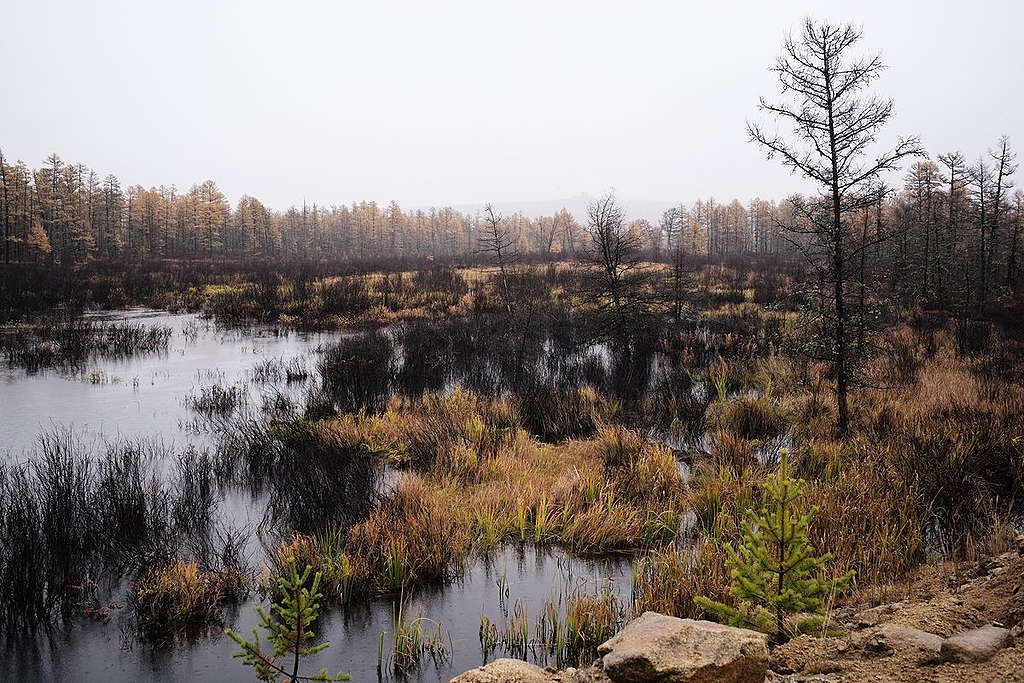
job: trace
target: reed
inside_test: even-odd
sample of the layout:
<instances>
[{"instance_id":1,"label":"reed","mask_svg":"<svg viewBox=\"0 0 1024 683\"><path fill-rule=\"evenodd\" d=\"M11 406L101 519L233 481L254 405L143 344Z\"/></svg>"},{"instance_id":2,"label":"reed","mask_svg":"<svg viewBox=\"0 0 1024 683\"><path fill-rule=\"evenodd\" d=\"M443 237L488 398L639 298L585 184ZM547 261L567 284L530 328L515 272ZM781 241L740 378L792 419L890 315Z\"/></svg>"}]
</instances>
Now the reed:
<instances>
[{"instance_id":1,"label":"reed","mask_svg":"<svg viewBox=\"0 0 1024 683\"><path fill-rule=\"evenodd\" d=\"M425 657L429 656L436 662L443 662L451 656L451 640L447 631L441 623L428 618L418 611L414 617L411 613L411 607L403 592L395 604L391 637L390 653L385 656L384 642L386 634L381 632L379 642L377 667L378 672L389 671L401 676L417 668Z\"/></svg>"}]
</instances>

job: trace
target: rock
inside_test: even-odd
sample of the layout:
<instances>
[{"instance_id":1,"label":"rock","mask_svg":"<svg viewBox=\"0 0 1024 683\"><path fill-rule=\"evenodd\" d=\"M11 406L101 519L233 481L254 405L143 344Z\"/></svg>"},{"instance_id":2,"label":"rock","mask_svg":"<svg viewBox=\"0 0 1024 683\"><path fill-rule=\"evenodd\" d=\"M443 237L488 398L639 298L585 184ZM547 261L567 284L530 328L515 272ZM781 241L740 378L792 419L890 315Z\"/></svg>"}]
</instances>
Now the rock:
<instances>
[{"instance_id":1,"label":"rock","mask_svg":"<svg viewBox=\"0 0 1024 683\"><path fill-rule=\"evenodd\" d=\"M839 673L843 671L843 664L837 661L817 661L808 664L801 673L805 675L830 674Z\"/></svg>"},{"instance_id":2,"label":"rock","mask_svg":"<svg viewBox=\"0 0 1024 683\"><path fill-rule=\"evenodd\" d=\"M915 628L893 624L887 624L878 629L869 639L866 644L868 648L876 651L889 653L917 649L936 654L940 652L943 642L943 637Z\"/></svg>"},{"instance_id":3,"label":"rock","mask_svg":"<svg viewBox=\"0 0 1024 683\"><path fill-rule=\"evenodd\" d=\"M640 683L649 681L707 683L713 682L763 683L768 663L767 635L761 633L705 621L675 618L652 612L646 612L598 648L605 674L615 683Z\"/></svg>"},{"instance_id":4,"label":"rock","mask_svg":"<svg viewBox=\"0 0 1024 683\"><path fill-rule=\"evenodd\" d=\"M484 666L463 673L452 679L450 683L549 683L552 679L550 675L538 666L522 660L503 658L494 661Z\"/></svg>"},{"instance_id":5,"label":"rock","mask_svg":"<svg viewBox=\"0 0 1024 683\"><path fill-rule=\"evenodd\" d=\"M994 626L986 626L981 628L966 631L952 636L944 640L941 646L941 656L944 661L957 662L977 662L987 660L999 650L1009 645L1011 641L1010 630Z\"/></svg>"},{"instance_id":6,"label":"rock","mask_svg":"<svg viewBox=\"0 0 1024 683\"><path fill-rule=\"evenodd\" d=\"M567 669L554 679L559 683L611 683L601 668L594 666L578 669Z\"/></svg>"},{"instance_id":7,"label":"rock","mask_svg":"<svg viewBox=\"0 0 1024 683\"><path fill-rule=\"evenodd\" d=\"M1015 537L1014 542L1015 547L1018 555L1024 555L1024 531Z\"/></svg>"},{"instance_id":8,"label":"rock","mask_svg":"<svg viewBox=\"0 0 1024 683\"><path fill-rule=\"evenodd\" d=\"M887 613L886 606L879 606L858 612L855 616L852 622L856 625L863 628L877 625L880 621L882 616Z\"/></svg>"}]
</instances>

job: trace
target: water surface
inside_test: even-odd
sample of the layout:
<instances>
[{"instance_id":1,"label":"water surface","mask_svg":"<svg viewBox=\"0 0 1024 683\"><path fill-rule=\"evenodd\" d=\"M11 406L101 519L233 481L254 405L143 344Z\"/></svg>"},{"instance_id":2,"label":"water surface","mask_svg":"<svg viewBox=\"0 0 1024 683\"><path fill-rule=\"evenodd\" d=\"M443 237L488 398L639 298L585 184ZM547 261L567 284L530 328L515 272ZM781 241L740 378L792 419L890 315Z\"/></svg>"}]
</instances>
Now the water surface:
<instances>
[{"instance_id":1,"label":"water surface","mask_svg":"<svg viewBox=\"0 0 1024 683\"><path fill-rule=\"evenodd\" d=\"M18 368L0 367L0 440L7 463L27 459L39 435L50 430L72 430L77 438L98 444L127 439L156 439L164 445L162 453L180 453L183 449L214 450L218 437L217 429L188 406L188 398L211 384L242 388L247 410L258 411L265 397L279 391L298 403L319 384L315 370L321 347L346 336L342 333L304 333L266 326L243 330L222 329L195 314L174 315L142 308L93 315L101 321L131 320L169 327L172 331L167 351L119 359L93 359L75 370L47 369L32 373ZM571 591L596 592L608 586L620 595L624 605L629 603L630 564L627 558L579 558L560 552L506 546L487 557L474 558L456 583L406 596L407 609L441 623L448 634L448 652L442 659L425 661L403 678L438 682L486 661L477 637L482 614L501 625L517 599L522 601L533 623L548 600L557 602ZM250 672L229 656L237 646L217 630L192 642L159 648L138 641L129 608L124 605L128 585L114 578L113 585L102 585L102 593L113 607L110 623L99 623L84 616L69 625L7 643L7 655L0 664L0 679L27 681L251 681ZM307 664L308 670L345 670L357 681L394 677L388 669L377 672L380 633L391 633L397 596L328 612L316 629L334 645ZM255 530L264 515L266 499L243 491L228 491L217 512L231 524L249 531L248 551L256 563L266 556ZM269 359L290 360L298 357L311 374L304 382L252 382L257 365ZM246 633L256 624L256 598L225 611L225 624ZM540 651L527 654L540 663L548 661ZM171 463L155 463L157 472ZM500 649L488 657L502 656Z\"/></svg>"}]
</instances>

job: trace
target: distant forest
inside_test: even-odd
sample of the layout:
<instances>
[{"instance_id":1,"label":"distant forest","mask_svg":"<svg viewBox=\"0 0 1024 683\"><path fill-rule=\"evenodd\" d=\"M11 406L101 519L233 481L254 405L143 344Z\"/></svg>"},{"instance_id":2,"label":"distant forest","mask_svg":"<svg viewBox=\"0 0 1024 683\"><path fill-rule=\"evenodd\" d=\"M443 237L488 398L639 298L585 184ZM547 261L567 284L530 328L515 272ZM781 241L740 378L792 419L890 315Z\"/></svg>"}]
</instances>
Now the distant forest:
<instances>
[{"instance_id":1,"label":"distant forest","mask_svg":"<svg viewBox=\"0 0 1024 683\"><path fill-rule=\"evenodd\" d=\"M243 196L233 208L215 182L209 179L182 192L173 187L124 186L113 174L103 178L83 164L68 164L54 153L38 169L6 160L0 151L0 213L3 262L81 264L93 261L139 263L160 259L350 261L457 259L480 253L489 232L485 213L469 214L446 208L406 211L394 201L383 207L373 201L344 206L304 205L277 212L251 196ZM929 298L988 298L991 291L1018 292L1021 270L1022 193L1013 189L1015 156L1006 137L971 163L959 151L916 162L905 173L902 187L883 189L876 204L845 217L845 230L871 253L871 263L886 268L886 275ZM651 260L669 260L675 255L726 257L759 254L793 257L804 248L802 198L797 196L778 201L700 200L667 210L656 224L643 219L626 222L626 229ZM500 217L517 253L546 258L572 258L584 241L586 226L564 209L552 215L534 218L516 214Z\"/></svg>"}]
</instances>

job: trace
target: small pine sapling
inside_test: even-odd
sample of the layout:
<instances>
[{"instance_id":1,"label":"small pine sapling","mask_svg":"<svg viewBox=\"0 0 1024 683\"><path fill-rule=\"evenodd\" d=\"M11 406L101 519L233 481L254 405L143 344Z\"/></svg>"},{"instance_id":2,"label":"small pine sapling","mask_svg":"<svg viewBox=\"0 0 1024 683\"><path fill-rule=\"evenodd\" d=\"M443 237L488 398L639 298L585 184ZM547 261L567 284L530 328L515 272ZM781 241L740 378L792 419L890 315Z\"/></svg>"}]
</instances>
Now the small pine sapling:
<instances>
[{"instance_id":1,"label":"small pine sapling","mask_svg":"<svg viewBox=\"0 0 1024 683\"><path fill-rule=\"evenodd\" d=\"M737 549L728 543L724 546L732 578L731 592L738 602L734 607L699 596L695 600L701 609L726 624L753 629L770 634L776 642L786 639L786 616L792 614L813 614L818 616L801 620L796 629L804 633L820 628L824 625L825 598L847 588L854 575L853 571L835 579L828 579L822 570L832 558L831 554L813 557L813 548L807 538L807 527L818 510L814 507L802 512L797 501L802 494L803 481L789 476L786 454L783 450L779 470L768 477L765 486L765 501L758 513L748 508L747 518L741 525L742 541Z\"/></svg>"},{"instance_id":2,"label":"small pine sapling","mask_svg":"<svg viewBox=\"0 0 1024 683\"><path fill-rule=\"evenodd\" d=\"M253 637L251 641L230 629L225 632L243 649L231 656L242 659L243 665L253 667L257 680L269 683L276 683L282 675L285 683L295 683L299 681L348 681L351 677L340 672L332 676L326 668L315 674L306 676L298 674L302 658L312 656L330 647L332 643L310 644L315 635L308 627L317 619L320 609L319 600L323 596L318 590L321 579L319 572L314 575L310 586L305 586L311 575L311 568L308 564L300 576L293 558L288 563L287 575L278 578L278 586L281 598L272 604L272 612L277 612L277 619L257 606L260 618L259 627L267 632L267 639L273 647L270 653L264 651L258 628L252 629Z\"/></svg>"}]
</instances>

